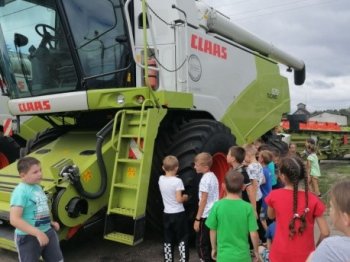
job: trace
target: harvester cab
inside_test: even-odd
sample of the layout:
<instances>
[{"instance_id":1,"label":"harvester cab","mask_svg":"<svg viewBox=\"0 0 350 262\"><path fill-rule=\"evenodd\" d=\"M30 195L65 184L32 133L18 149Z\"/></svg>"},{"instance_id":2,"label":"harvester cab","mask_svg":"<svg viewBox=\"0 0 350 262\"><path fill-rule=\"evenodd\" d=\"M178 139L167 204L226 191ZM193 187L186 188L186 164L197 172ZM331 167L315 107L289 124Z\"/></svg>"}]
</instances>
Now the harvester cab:
<instances>
[{"instance_id":1,"label":"harvester cab","mask_svg":"<svg viewBox=\"0 0 350 262\"><path fill-rule=\"evenodd\" d=\"M50 200L53 217L61 223L60 239L69 239L80 229L102 217L105 223L104 238L132 245L142 242L146 218L152 224L158 226L161 219L162 204L157 183L164 155L175 154L181 163L179 173L191 198L186 207L189 219L193 218L197 204L198 180L192 166L194 156L202 151L212 153L214 161L213 168L221 183L227 169L226 156L229 146L251 142L262 136L271 138L271 130L280 123L281 115L290 111L290 100L287 78L280 75L279 63L294 71L295 84L302 85L305 78L305 65L302 61L262 40L232 23L229 18L200 1L190 0L45 0L0 0L0 72L9 96L8 108L13 116L33 116L32 124L39 118L51 127L47 130L34 124L29 127L21 124L21 130L30 130L33 134L21 150L21 156L32 155L41 161L44 175L42 185ZM8 224L10 194L19 181L14 162L0 170L0 218L4 224ZM0 235L0 246L13 249L11 230Z\"/></svg>"}]
</instances>

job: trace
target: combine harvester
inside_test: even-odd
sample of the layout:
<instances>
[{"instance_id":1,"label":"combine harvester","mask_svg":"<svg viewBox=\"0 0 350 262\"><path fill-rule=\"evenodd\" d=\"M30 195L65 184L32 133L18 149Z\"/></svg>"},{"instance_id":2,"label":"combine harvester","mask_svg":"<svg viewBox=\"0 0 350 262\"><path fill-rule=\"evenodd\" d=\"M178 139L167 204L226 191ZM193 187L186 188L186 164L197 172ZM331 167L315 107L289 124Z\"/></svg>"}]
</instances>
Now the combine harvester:
<instances>
[{"instance_id":1,"label":"combine harvester","mask_svg":"<svg viewBox=\"0 0 350 262\"><path fill-rule=\"evenodd\" d=\"M289 71L294 71L294 83L301 86L306 78L304 62L273 46L232 23L230 19L200 1L188 0L98 0L1 0L0 5L0 72L6 84L5 93L9 95L8 107L11 114L18 118L26 116L45 121L51 128L36 127L36 135L29 139L21 150L21 156L30 155L41 160L44 176L42 185L50 201L53 217L61 224L60 239L69 239L78 231L100 219L104 220L104 239L134 245L143 240L146 218L152 225L160 225L162 220L162 203L157 183L161 171L162 159L169 154L176 155L181 163L179 173L191 198L186 205L189 221L193 221L198 203L197 194L198 178L192 166L194 156L202 151L212 153L214 160L213 170L222 182L227 169L226 154L231 145L249 143L261 137L275 147L285 150L285 144L271 130L280 123L281 116L290 111L290 97L287 77L281 76L279 64L284 64ZM13 229L8 225L11 191L20 181L16 169L16 162L0 169L0 247L13 249ZM16 83L15 67L26 83L20 86ZM16 56L11 58L9 54L15 51Z\"/></svg>"},{"instance_id":2,"label":"combine harvester","mask_svg":"<svg viewBox=\"0 0 350 262\"><path fill-rule=\"evenodd\" d=\"M293 116L289 116L289 120L286 119L282 120L281 125L285 132L290 135L290 142L294 143L298 146L298 151L302 154L305 147L305 142L309 137L315 140L317 144L318 152L319 159L336 160L334 159L340 160L341 159L348 158L347 154L350 154L350 146L349 141L350 131L349 127L340 126L337 122L303 121L306 119L299 116Z\"/></svg>"}]
</instances>

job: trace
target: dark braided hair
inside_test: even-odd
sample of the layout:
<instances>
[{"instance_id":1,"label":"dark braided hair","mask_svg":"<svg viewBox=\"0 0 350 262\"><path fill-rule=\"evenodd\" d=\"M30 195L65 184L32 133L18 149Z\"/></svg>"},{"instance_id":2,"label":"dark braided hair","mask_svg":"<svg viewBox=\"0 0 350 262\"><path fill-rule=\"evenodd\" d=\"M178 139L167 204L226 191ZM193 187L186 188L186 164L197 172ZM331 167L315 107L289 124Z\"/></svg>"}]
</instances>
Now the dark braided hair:
<instances>
[{"instance_id":1,"label":"dark braided hair","mask_svg":"<svg viewBox=\"0 0 350 262\"><path fill-rule=\"evenodd\" d=\"M306 169L303 162L299 157L294 156L292 157L286 157L281 159L280 164L280 173L285 175L288 180L293 184L293 216L289 224L289 238L293 238L296 233L302 234L305 230L306 226L306 216L309 210L308 205L308 184L306 174ZM305 191L305 205L304 212L300 215L297 210L298 206L298 194L299 182L304 179ZM302 221L299 227L296 231L295 224L296 220Z\"/></svg>"}]
</instances>

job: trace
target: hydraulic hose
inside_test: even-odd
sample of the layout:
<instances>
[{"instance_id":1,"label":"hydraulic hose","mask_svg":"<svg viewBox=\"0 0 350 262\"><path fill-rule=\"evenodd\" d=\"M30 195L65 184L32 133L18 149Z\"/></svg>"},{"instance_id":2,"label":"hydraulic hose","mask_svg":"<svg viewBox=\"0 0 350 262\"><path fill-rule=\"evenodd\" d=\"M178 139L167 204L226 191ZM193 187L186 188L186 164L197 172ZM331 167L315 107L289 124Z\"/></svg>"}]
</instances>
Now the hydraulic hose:
<instances>
[{"instance_id":1,"label":"hydraulic hose","mask_svg":"<svg viewBox=\"0 0 350 262\"><path fill-rule=\"evenodd\" d=\"M100 197L105 193L107 186L107 173L105 164L102 153L102 146L106 136L110 133L113 128L113 120L111 120L108 124L103 127L96 135L97 139L96 146L96 150L97 162L100 172L101 176L101 180L100 187L98 191L94 193L87 192L83 187L79 178L72 181L73 185L80 195L88 199L96 199Z\"/></svg>"}]
</instances>

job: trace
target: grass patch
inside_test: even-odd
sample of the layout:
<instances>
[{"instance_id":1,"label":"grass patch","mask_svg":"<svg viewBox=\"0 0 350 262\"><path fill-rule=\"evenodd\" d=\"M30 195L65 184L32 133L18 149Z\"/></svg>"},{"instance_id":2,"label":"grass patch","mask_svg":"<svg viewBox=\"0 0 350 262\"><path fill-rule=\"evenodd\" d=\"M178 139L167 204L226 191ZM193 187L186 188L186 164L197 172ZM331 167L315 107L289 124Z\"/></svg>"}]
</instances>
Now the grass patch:
<instances>
[{"instance_id":1,"label":"grass patch","mask_svg":"<svg viewBox=\"0 0 350 262\"><path fill-rule=\"evenodd\" d=\"M339 161L333 162L323 161L320 163L321 175L321 176L319 180L319 185L320 191L323 195L322 198L327 205L328 205L329 201L329 198L328 193L333 184L342 179L346 178L350 178L350 168L349 161Z\"/></svg>"}]
</instances>

